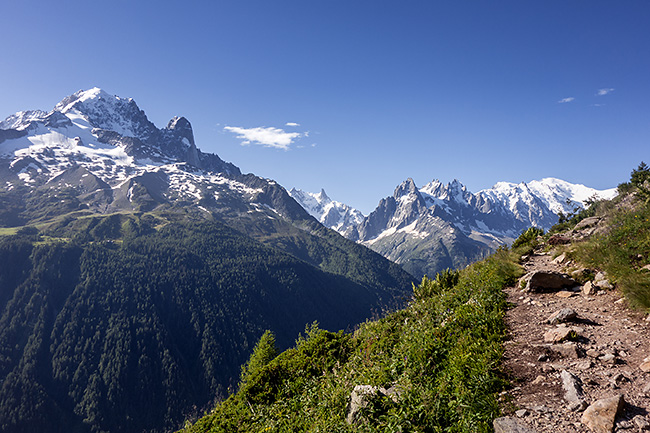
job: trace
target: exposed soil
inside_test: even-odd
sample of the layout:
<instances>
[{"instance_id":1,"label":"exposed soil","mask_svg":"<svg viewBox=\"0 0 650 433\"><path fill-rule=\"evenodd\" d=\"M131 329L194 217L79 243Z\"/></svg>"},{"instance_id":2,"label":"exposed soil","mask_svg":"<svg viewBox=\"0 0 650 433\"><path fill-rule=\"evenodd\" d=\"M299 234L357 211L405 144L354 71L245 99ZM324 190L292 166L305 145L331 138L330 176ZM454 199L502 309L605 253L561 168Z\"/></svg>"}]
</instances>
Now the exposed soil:
<instances>
[{"instance_id":1,"label":"exposed soil","mask_svg":"<svg viewBox=\"0 0 650 433\"><path fill-rule=\"evenodd\" d=\"M647 315L630 309L616 290L601 290L590 296L584 295L578 286L563 298L558 296L558 292L528 293L515 286L507 289L508 300L512 306L506 314L510 337L505 346L505 368L513 379L512 388L502 395L504 413L539 433L548 432L590 432L580 421L584 408L573 408L564 397L565 393L560 376L561 370L566 370L581 379L586 403L590 404L600 399L623 394L626 403L623 410L616 419L615 431L640 432L640 418L633 418L640 415L650 422L650 372L643 372L639 367L650 354L650 322L645 320ZM574 309L578 317L565 325L577 330L577 337L572 342L552 344L544 341L544 334L549 330L560 325L549 325L546 319L553 313L566 307ZM527 272L537 270L568 272L570 264L555 263L550 253L539 253L530 256L524 263Z\"/></svg>"}]
</instances>

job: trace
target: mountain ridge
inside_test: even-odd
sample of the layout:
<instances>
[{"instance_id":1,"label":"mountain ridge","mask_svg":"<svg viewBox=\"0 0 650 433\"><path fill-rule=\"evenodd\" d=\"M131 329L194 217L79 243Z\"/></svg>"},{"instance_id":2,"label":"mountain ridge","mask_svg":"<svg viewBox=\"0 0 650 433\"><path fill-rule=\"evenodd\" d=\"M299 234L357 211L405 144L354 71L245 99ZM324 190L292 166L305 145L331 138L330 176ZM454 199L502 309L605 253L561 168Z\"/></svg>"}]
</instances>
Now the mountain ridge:
<instances>
[{"instance_id":1,"label":"mountain ridge","mask_svg":"<svg viewBox=\"0 0 650 433\"><path fill-rule=\"evenodd\" d=\"M518 183L498 182L491 188L472 193L457 178L445 185L436 178L419 189L412 178L408 178L394 189L393 195L381 199L376 209L356 225L349 225L343 230L330 226L350 239L360 242L399 264L417 277L427 274L432 275L447 267L458 268L483 257L501 245L510 243L524 230L532 226L548 229L558 221L558 214L571 214L595 197L607 200L616 194L616 189L599 190L553 178ZM316 217L321 216L305 203L304 208ZM303 196L308 193L294 197L300 203Z\"/></svg>"}]
</instances>

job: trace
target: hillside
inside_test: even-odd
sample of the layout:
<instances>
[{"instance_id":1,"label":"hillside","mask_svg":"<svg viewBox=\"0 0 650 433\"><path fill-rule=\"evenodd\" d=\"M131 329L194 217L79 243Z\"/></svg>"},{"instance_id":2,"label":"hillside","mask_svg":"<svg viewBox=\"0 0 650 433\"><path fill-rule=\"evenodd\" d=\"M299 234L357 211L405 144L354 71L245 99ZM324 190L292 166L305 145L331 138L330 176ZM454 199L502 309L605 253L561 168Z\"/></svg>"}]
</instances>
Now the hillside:
<instances>
[{"instance_id":1,"label":"hillside","mask_svg":"<svg viewBox=\"0 0 650 433\"><path fill-rule=\"evenodd\" d=\"M546 236L540 229L526 230L509 249L501 248L491 256L464 269L439 273L434 280L426 278L415 288L409 306L375 321L367 321L352 334L332 333L312 325L292 349L278 354L271 334L266 334L258 343L252 357L242 370L240 390L182 432L285 431L323 431L502 432L613 431L598 429L597 402L602 398L624 393L625 402L610 417L617 430L646 426L650 397L648 338L650 325L645 318L650 307L650 249L650 209L641 194L644 182L618 187L621 194L616 200L595 202L588 209L568 216ZM566 317L546 324L549 315L566 306L578 312L571 329L562 323ZM575 279L557 274L542 281L526 271L570 271ZM563 338L574 339L564 344L554 336L567 329ZM549 283L552 279L561 281L554 289ZM628 310L627 303L642 309Z\"/></svg>"}]
</instances>

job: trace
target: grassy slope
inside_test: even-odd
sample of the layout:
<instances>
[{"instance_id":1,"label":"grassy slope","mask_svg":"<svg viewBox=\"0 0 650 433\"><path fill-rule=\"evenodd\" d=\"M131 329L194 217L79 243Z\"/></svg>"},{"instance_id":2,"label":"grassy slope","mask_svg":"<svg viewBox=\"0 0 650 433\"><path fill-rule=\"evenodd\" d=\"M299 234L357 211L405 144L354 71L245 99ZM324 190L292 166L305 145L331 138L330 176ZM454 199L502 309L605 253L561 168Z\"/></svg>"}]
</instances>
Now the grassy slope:
<instances>
[{"instance_id":1,"label":"grassy slope","mask_svg":"<svg viewBox=\"0 0 650 433\"><path fill-rule=\"evenodd\" d=\"M367 321L352 335L324 331L312 326L295 346L266 363L255 362L254 371L246 370L240 390L195 424L187 427L185 432L223 432L308 431L312 432L391 431L436 432L491 431L491 421L499 412L495 394L502 389L503 383L499 370L502 340L505 334L503 319L505 304L502 287L512 283L520 271L508 251L499 251L495 255L460 272L457 283L445 279L431 280L425 278L415 290L414 299L409 306L376 321ZM356 384L386 386L397 385L402 391L397 404L384 396L373 399L364 412L363 421L353 426L346 424L345 417L350 394Z\"/></svg>"},{"instance_id":2,"label":"grassy slope","mask_svg":"<svg viewBox=\"0 0 650 433\"><path fill-rule=\"evenodd\" d=\"M616 286L628 299L633 306L646 309L650 309L650 270L643 268L650 263L650 206L642 201L634 200L632 196L623 196L613 202L601 203L597 212L609 219L609 230L601 235L594 236L589 240L579 245L576 251L572 253L573 257L593 268L605 271Z\"/></svg>"}]
</instances>

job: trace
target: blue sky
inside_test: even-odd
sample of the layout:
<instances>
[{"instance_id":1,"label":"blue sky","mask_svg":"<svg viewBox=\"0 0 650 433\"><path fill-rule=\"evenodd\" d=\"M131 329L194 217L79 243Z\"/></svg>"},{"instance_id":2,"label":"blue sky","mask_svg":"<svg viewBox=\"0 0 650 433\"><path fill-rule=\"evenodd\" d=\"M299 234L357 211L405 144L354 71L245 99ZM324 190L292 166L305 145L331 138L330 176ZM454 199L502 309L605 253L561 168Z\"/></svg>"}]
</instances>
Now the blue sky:
<instances>
[{"instance_id":1,"label":"blue sky","mask_svg":"<svg viewBox=\"0 0 650 433\"><path fill-rule=\"evenodd\" d=\"M178 2L158 1L62 2L29 1L4 3L0 17L1 64L0 73L0 118L25 109L51 109L60 99L78 90L98 86L112 94L134 98L155 124L162 128L173 115L183 115L192 122L199 149L217 154L248 172L275 179L285 186L317 191L324 187L330 196L368 213L403 180L411 176L420 187L436 177L445 183L457 178L475 192L501 181L521 182L552 176L598 188L610 188L625 180L641 160L650 161L650 2L646 1L397 1L309 0Z\"/></svg>"}]
</instances>

